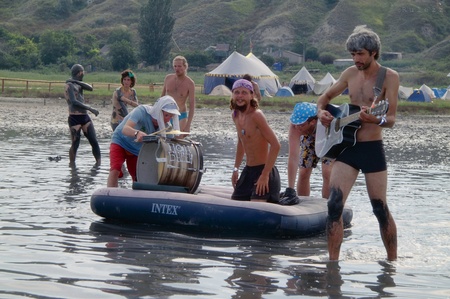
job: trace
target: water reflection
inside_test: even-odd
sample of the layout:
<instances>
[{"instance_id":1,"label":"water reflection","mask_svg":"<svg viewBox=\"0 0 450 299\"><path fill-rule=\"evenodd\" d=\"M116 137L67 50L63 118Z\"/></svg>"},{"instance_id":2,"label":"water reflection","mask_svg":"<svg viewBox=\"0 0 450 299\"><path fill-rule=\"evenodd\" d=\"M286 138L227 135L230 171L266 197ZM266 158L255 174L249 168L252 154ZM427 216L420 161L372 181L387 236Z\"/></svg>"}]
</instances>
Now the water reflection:
<instances>
[{"instance_id":1,"label":"water reflection","mask_svg":"<svg viewBox=\"0 0 450 299\"><path fill-rule=\"evenodd\" d=\"M108 173L108 151L110 131L107 118L103 127L96 121L104 164L98 169L91 169L94 162L90 146L83 141L78 153L77 167L69 168L67 156L69 145L65 113L55 130L55 123L39 126L13 119L0 128L0 148L1 162L0 199L2 206L0 213L0 270L1 282L0 297L69 298L284 298L293 296L315 298L450 298L449 280L450 262L449 208L448 201L450 175L448 151L449 117L414 125L415 121L400 121L394 130L386 130L389 177L388 199L399 230L399 259L396 263L377 262L385 256L376 220L372 213L363 179L358 178L348 202L354 211L353 227L345 233L340 263L328 263L326 237L322 236L305 239L267 239L230 237L220 233L208 235L141 225L119 224L99 219L89 208L90 195L95 189L105 186ZM193 138L203 143L206 172L201 183L229 186L234 157L235 131L229 130L222 133L216 126L219 120ZM284 183L287 175L285 169L287 155L285 127L276 129L282 140L282 150L277 164ZM320 172L314 170L312 178L312 194L319 194L321 185ZM121 187L130 188L132 180L128 177L120 181ZM277 119L289 116L277 114L267 118ZM59 155L62 159L58 161L47 159Z\"/></svg>"}]
</instances>

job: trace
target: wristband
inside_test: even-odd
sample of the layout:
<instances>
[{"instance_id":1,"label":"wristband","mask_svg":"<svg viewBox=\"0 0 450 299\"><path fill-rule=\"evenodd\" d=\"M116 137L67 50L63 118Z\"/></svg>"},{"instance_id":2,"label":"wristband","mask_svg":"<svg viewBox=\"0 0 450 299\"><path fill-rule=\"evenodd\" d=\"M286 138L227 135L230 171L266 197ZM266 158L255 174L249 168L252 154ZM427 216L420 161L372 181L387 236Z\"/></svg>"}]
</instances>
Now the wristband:
<instances>
[{"instance_id":1,"label":"wristband","mask_svg":"<svg viewBox=\"0 0 450 299\"><path fill-rule=\"evenodd\" d=\"M238 168L234 167L233 172L238 172L240 170Z\"/></svg>"},{"instance_id":2,"label":"wristband","mask_svg":"<svg viewBox=\"0 0 450 299\"><path fill-rule=\"evenodd\" d=\"M377 125L381 126L387 122L386 118L387 117L383 116L382 115L380 123Z\"/></svg>"},{"instance_id":3,"label":"wristband","mask_svg":"<svg viewBox=\"0 0 450 299\"><path fill-rule=\"evenodd\" d=\"M136 139L139 132L139 130L137 130L134 135L134 136Z\"/></svg>"}]
</instances>

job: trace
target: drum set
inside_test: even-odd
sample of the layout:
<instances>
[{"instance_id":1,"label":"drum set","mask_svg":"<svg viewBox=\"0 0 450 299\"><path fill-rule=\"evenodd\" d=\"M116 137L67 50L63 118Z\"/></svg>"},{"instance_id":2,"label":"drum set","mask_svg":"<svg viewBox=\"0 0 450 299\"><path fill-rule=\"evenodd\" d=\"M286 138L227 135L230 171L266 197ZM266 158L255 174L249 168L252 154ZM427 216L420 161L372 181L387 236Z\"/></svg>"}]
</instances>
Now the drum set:
<instances>
[{"instance_id":1,"label":"drum set","mask_svg":"<svg viewBox=\"0 0 450 299\"><path fill-rule=\"evenodd\" d=\"M187 139L178 139L159 136L147 136L143 138L143 143L138 157L137 172L137 182L152 185L162 185L181 186L187 188L189 193L195 193L200 184L204 170L203 165L203 153L201 144Z\"/></svg>"}]
</instances>

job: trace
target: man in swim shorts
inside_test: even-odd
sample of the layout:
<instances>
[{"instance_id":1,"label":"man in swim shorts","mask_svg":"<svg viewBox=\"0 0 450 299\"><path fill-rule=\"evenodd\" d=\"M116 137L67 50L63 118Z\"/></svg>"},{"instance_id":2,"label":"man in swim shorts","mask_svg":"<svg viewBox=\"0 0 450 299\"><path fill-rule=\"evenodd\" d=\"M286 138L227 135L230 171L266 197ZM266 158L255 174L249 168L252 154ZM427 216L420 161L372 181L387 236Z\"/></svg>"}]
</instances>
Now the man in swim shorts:
<instances>
[{"instance_id":1,"label":"man in swim shorts","mask_svg":"<svg viewBox=\"0 0 450 299\"><path fill-rule=\"evenodd\" d=\"M330 101L348 88L350 103L362 108L358 118L362 125L356 132L356 144L343 150L337 157L332 168L330 180L330 193L328 201L327 235L329 256L330 260L338 260L343 236L342 210L360 171L364 173L368 195L372 206L373 212L378 220L381 237L389 260L397 260L397 228L387 203L387 167L383 144L383 128L393 128L395 123L398 97L399 81L399 76L397 72L391 69L382 67L377 61L380 55L381 43L377 34L364 26L357 26L346 42L346 47L353 59L354 65L344 70L340 77L324 94L320 96L317 103L319 120L325 127L329 127L334 117L326 108ZM386 114L378 117L366 112L368 108L378 103L381 100L389 100L389 108ZM382 70L386 70L384 81L378 90L377 78Z\"/></svg>"},{"instance_id":2,"label":"man in swim shorts","mask_svg":"<svg viewBox=\"0 0 450 299\"><path fill-rule=\"evenodd\" d=\"M234 188L232 199L246 201L258 201L278 203L279 199L280 183L280 177L275 164L280 148L280 144L274 132L270 127L263 113L258 107L258 101L254 98L253 85L248 80L240 79L234 82L232 90L232 97L230 103L230 108L232 111L232 118L236 128L238 140L232 177L232 184ZM243 170L239 178L239 168L245 155L246 161L246 165Z\"/></svg>"},{"instance_id":3,"label":"man in swim shorts","mask_svg":"<svg viewBox=\"0 0 450 299\"><path fill-rule=\"evenodd\" d=\"M173 60L173 68L175 73L167 75L164 80L164 84L161 96L168 95L172 96L175 100L180 110L180 114L179 118L180 122L180 130L184 132L190 132L192 122L195 110L195 82L187 75L188 63L185 57L181 56L176 56ZM189 98L189 104L186 103Z\"/></svg>"},{"instance_id":4,"label":"man in swim shorts","mask_svg":"<svg viewBox=\"0 0 450 299\"><path fill-rule=\"evenodd\" d=\"M70 130L72 144L69 153L70 165L75 166L76 155L80 143L81 135L81 130L88 140L92 148L92 152L96 161L95 167L99 167L101 163L101 154L99 145L96 136L95 128L91 119L87 113L88 110L96 116L99 114L99 111L85 104L83 93L83 90L93 91L92 86L82 81L84 76L84 70L83 66L79 64L74 64L71 69L71 73L72 77L66 81L65 88L65 98L68 105L69 112L68 123Z\"/></svg>"}]
</instances>

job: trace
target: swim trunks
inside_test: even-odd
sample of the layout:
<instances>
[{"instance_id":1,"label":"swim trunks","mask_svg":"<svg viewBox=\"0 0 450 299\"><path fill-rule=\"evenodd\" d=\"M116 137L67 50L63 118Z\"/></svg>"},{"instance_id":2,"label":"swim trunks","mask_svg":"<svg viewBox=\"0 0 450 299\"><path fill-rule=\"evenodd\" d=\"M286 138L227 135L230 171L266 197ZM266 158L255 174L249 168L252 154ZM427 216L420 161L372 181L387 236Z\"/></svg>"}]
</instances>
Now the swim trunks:
<instances>
[{"instance_id":1,"label":"swim trunks","mask_svg":"<svg viewBox=\"0 0 450 299\"><path fill-rule=\"evenodd\" d=\"M300 141L300 154L299 167L304 168L316 168L320 158L316 156L315 149L315 134L311 134L309 135L302 135ZM322 163L326 165L330 165L333 160L326 158L322 158Z\"/></svg>"},{"instance_id":2,"label":"swim trunks","mask_svg":"<svg viewBox=\"0 0 450 299\"><path fill-rule=\"evenodd\" d=\"M237 182L236 187L232 195L232 199L236 200L245 201L249 201L252 199L257 199L266 200L272 203L278 203L281 186L280 180L280 176L277 168L273 167L271 172L269 176L269 192L261 196L256 194L256 183L260 176L263 170L265 165L260 165L256 166L245 166Z\"/></svg>"},{"instance_id":3,"label":"swim trunks","mask_svg":"<svg viewBox=\"0 0 450 299\"><path fill-rule=\"evenodd\" d=\"M86 123L91 122L91 119L88 114L70 114L68 118L68 123L70 128L71 127L78 125L84 126Z\"/></svg>"},{"instance_id":4,"label":"swim trunks","mask_svg":"<svg viewBox=\"0 0 450 299\"><path fill-rule=\"evenodd\" d=\"M181 112L179 116L179 121L181 121L183 119L188 118L188 112L184 111L186 112Z\"/></svg>"},{"instance_id":5,"label":"swim trunks","mask_svg":"<svg viewBox=\"0 0 450 299\"><path fill-rule=\"evenodd\" d=\"M383 171L387 170L387 165L386 161L384 148L383 144L381 140L375 141L357 142L354 146L346 148L336 159L336 160L344 163L358 170L360 170L364 173L371 173Z\"/></svg>"}]
</instances>

